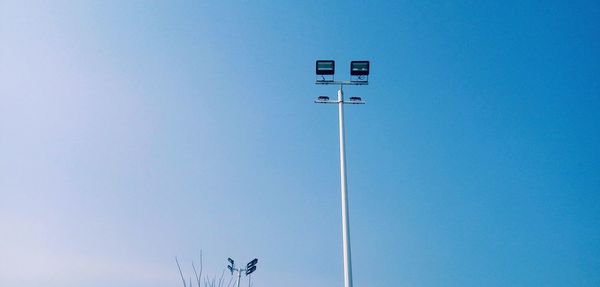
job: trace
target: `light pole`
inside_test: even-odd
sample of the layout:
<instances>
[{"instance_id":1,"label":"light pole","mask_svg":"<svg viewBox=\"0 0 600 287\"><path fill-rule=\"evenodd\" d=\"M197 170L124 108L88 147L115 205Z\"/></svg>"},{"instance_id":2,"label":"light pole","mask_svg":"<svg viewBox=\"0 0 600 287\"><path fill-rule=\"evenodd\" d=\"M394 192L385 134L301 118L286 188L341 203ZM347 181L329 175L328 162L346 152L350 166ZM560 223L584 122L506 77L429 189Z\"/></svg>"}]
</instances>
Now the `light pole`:
<instances>
[{"instance_id":1,"label":"light pole","mask_svg":"<svg viewBox=\"0 0 600 287\"><path fill-rule=\"evenodd\" d=\"M232 275L234 271L238 271L237 287L240 287L240 284L242 272L245 272L246 277L247 276L253 273L256 269L256 265L258 261L258 259L256 258L249 262L247 264L246 268L236 268L234 263L234 259L228 258L228 262L230 263L227 267L230 271Z\"/></svg>"},{"instance_id":2,"label":"light pole","mask_svg":"<svg viewBox=\"0 0 600 287\"><path fill-rule=\"evenodd\" d=\"M315 83L318 85L339 85L339 89L337 95L337 101L332 101L326 96L319 96L314 103L325 104L338 104L339 124L340 165L341 199L342 223L343 254L344 266L344 287L352 287L352 276L350 235L348 201L346 175L345 141L343 109L343 104L365 104L360 97L351 97L349 102L344 102L343 85L368 85L368 78L370 66L369 61L352 61L350 69L351 71L351 81L334 81L335 67L335 61L331 60L318 60L316 63L316 74L317 78Z\"/></svg>"}]
</instances>

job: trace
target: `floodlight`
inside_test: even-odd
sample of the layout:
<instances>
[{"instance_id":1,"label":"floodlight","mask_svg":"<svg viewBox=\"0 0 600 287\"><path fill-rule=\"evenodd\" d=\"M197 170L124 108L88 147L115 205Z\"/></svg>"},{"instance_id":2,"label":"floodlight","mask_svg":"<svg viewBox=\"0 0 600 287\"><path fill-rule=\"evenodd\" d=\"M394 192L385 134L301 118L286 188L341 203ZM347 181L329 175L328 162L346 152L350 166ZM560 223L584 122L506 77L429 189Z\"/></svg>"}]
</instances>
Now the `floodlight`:
<instances>
[{"instance_id":1,"label":"floodlight","mask_svg":"<svg viewBox=\"0 0 600 287\"><path fill-rule=\"evenodd\" d=\"M257 267L256 266L252 266L252 267L246 270L246 275L249 275L255 271Z\"/></svg>"},{"instance_id":2,"label":"floodlight","mask_svg":"<svg viewBox=\"0 0 600 287\"><path fill-rule=\"evenodd\" d=\"M331 60L317 60L316 63L316 75L334 75L335 71L335 61Z\"/></svg>"},{"instance_id":3,"label":"floodlight","mask_svg":"<svg viewBox=\"0 0 600 287\"><path fill-rule=\"evenodd\" d=\"M234 260L230 258L228 258L228 261L233 265L234 264Z\"/></svg>"},{"instance_id":4,"label":"floodlight","mask_svg":"<svg viewBox=\"0 0 600 287\"><path fill-rule=\"evenodd\" d=\"M250 262L247 264L247 268L249 269L257 264L258 260L256 257L255 259L254 259Z\"/></svg>"},{"instance_id":5,"label":"floodlight","mask_svg":"<svg viewBox=\"0 0 600 287\"><path fill-rule=\"evenodd\" d=\"M368 61L351 61L351 76L368 76L369 74L369 70L370 62Z\"/></svg>"}]
</instances>

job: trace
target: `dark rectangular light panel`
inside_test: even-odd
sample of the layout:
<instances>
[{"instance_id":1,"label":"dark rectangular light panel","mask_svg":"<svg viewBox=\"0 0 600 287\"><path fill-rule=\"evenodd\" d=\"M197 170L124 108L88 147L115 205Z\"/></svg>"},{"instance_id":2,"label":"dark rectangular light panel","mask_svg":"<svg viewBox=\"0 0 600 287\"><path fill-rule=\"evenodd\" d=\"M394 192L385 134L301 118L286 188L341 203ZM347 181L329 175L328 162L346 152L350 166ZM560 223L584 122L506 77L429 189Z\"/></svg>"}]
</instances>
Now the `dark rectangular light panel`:
<instances>
[{"instance_id":1,"label":"dark rectangular light panel","mask_svg":"<svg viewBox=\"0 0 600 287\"><path fill-rule=\"evenodd\" d=\"M317 60L316 63L316 75L334 75L335 71L335 61L331 60Z\"/></svg>"},{"instance_id":2,"label":"dark rectangular light panel","mask_svg":"<svg viewBox=\"0 0 600 287\"><path fill-rule=\"evenodd\" d=\"M354 76L362 76L369 75L370 62L368 61L351 61L351 75Z\"/></svg>"}]
</instances>

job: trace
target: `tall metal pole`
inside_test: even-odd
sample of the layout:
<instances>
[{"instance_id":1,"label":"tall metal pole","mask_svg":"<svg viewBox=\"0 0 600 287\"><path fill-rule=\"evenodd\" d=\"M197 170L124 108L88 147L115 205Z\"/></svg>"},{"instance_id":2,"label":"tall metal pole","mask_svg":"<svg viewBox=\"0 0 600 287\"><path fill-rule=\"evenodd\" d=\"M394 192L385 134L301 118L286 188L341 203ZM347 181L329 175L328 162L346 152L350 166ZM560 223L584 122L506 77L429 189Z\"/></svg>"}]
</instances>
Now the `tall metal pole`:
<instances>
[{"instance_id":1,"label":"tall metal pole","mask_svg":"<svg viewBox=\"0 0 600 287\"><path fill-rule=\"evenodd\" d=\"M340 168L341 190L342 216L343 249L344 269L344 287L353 287L352 279L351 256L349 222L348 199L347 193L346 172L345 147L344 127L343 108L344 103L343 100L343 85L340 85L340 89L338 91L339 123L340 158Z\"/></svg>"},{"instance_id":2,"label":"tall metal pole","mask_svg":"<svg viewBox=\"0 0 600 287\"><path fill-rule=\"evenodd\" d=\"M242 268L238 269L238 278L237 287L240 287L241 275L242 269L240 269Z\"/></svg>"}]
</instances>

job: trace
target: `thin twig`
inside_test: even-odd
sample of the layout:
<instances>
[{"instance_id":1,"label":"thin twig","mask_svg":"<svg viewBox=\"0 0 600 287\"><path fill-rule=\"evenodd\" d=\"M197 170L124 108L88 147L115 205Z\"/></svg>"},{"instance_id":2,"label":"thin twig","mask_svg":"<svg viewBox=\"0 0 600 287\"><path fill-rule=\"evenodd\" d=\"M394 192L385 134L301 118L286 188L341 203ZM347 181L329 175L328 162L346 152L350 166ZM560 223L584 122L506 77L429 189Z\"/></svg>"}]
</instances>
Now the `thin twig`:
<instances>
[{"instance_id":1,"label":"thin twig","mask_svg":"<svg viewBox=\"0 0 600 287\"><path fill-rule=\"evenodd\" d=\"M216 287L222 287L222 284L224 280L223 281L225 272L226 269L224 268L222 272L222 274L219 280L218 286Z\"/></svg>"},{"instance_id":2,"label":"thin twig","mask_svg":"<svg viewBox=\"0 0 600 287\"><path fill-rule=\"evenodd\" d=\"M200 273L198 279L198 287L201 287L200 284L201 279L203 270L203 259L202 248L200 251Z\"/></svg>"},{"instance_id":3,"label":"thin twig","mask_svg":"<svg viewBox=\"0 0 600 287\"><path fill-rule=\"evenodd\" d=\"M237 282L238 278L236 277L231 276L234 278L234 279L231 286L235 286L235 285ZM228 287L230 287L229 284Z\"/></svg>"},{"instance_id":4,"label":"thin twig","mask_svg":"<svg viewBox=\"0 0 600 287\"><path fill-rule=\"evenodd\" d=\"M186 283L181 270L180 265L178 262L178 260L176 256L175 258L177 265L177 266L179 270L180 274L184 287L187 287Z\"/></svg>"},{"instance_id":5,"label":"thin twig","mask_svg":"<svg viewBox=\"0 0 600 287\"><path fill-rule=\"evenodd\" d=\"M227 287L230 287L230 285L234 277L233 278L233 273L232 276L231 276L227 285Z\"/></svg>"},{"instance_id":6,"label":"thin twig","mask_svg":"<svg viewBox=\"0 0 600 287\"><path fill-rule=\"evenodd\" d=\"M196 281L197 281L198 285L199 285L198 273L197 272L193 261L192 260L192 265Z\"/></svg>"}]
</instances>

